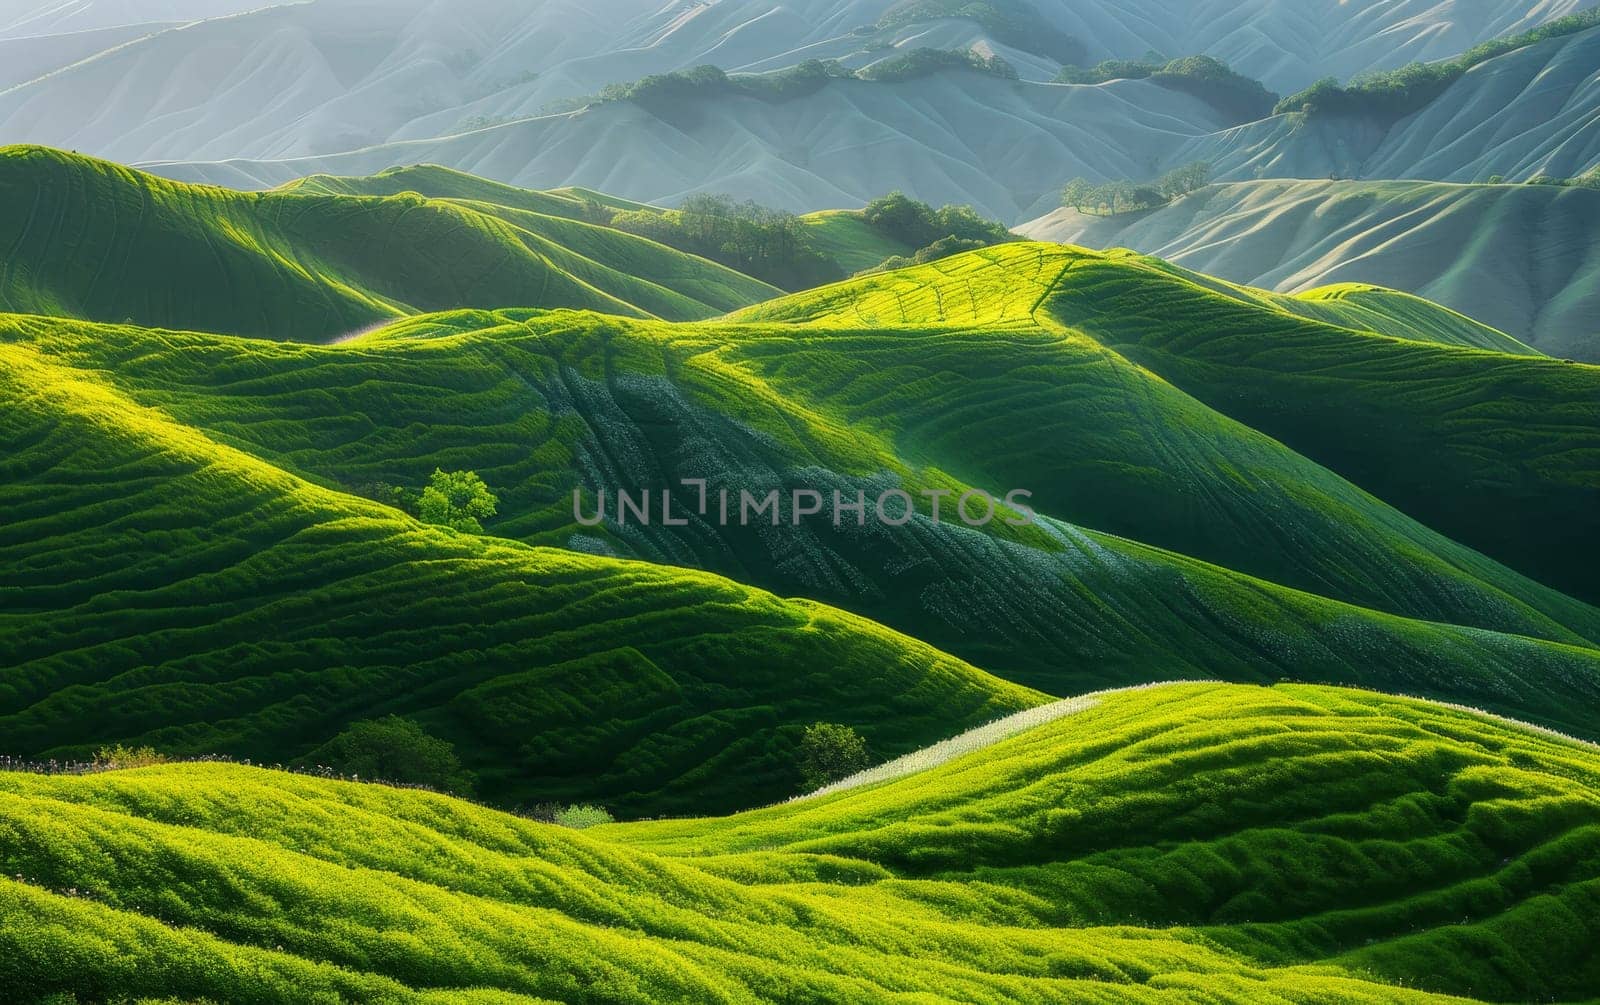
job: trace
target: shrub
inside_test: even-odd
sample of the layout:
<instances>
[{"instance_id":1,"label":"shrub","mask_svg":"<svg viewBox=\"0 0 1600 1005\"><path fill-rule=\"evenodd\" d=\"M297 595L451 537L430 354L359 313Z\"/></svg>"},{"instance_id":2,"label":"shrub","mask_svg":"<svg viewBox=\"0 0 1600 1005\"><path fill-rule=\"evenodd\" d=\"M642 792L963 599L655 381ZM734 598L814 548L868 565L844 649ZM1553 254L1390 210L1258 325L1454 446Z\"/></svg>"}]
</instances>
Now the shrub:
<instances>
[{"instance_id":1,"label":"shrub","mask_svg":"<svg viewBox=\"0 0 1600 1005\"><path fill-rule=\"evenodd\" d=\"M416 722L394 715L379 719L354 723L310 756L308 760L327 765L344 774L365 779L426 786L440 791L466 793L472 789L472 778L462 767L451 744L428 734Z\"/></svg>"},{"instance_id":2,"label":"shrub","mask_svg":"<svg viewBox=\"0 0 1600 1005\"><path fill-rule=\"evenodd\" d=\"M393 507L413 516L419 515L420 493L412 489L380 481L357 484L349 489L352 493Z\"/></svg>"},{"instance_id":3,"label":"shrub","mask_svg":"<svg viewBox=\"0 0 1600 1005\"><path fill-rule=\"evenodd\" d=\"M587 804L574 804L557 811L553 822L561 826L576 829L583 829L603 824L614 823L615 819L609 811L599 806Z\"/></svg>"},{"instance_id":4,"label":"shrub","mask_svg":"<svg viewBox=\"0 0 1600 1005\"><path fill-rule=\"evenodd\" d=\"M128 769L168 763L169 758L148 746L132 747L118 744L102 747L95 752L94 760L115 769Z\"/></svg>"},{"instance_id":5,"label":"shrub","mask_svg":"<svg viewBox=\"0 0 1600 1005\"><path fill-rule=\"evenodd\" d=\"M417 512L422 522L449 527L465 533L482 533L481 520L496 515L498 499L475 472L468 471L446 472L436 469L428 485L421 494L417 504Z\"/></svg>"},{"instance_id":6,"label":"shrub","mask_svg":"<svg viewBox=\"0 0 1600 1005\"><path fill-rule=\"evenodd\" d=\"M805 730L800 743L800 766L805 790L810 791L843 779L866 768L869 762L865 741L855 729L844 725L828 723L816 723Z\"/></svg>"}]
</instances>

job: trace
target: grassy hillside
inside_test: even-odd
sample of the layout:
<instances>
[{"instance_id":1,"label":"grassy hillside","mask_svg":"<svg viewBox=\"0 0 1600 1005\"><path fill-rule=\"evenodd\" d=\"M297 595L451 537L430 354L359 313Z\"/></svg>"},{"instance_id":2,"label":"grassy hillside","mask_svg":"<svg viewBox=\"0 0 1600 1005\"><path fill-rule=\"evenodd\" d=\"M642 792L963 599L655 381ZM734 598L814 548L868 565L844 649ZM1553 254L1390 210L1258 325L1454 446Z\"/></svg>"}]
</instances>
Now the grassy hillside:
<instances>
[{"instance_id":1,"label":"grassy hillside","mask_svg":"<svg viewBox=\"0 0 1600 1005\"><path fill-rule=\"evenodd\" d=\"M860 212L834 210L810 213L801 218L808 236L818 251L837 262L850 275L877 266L892 256L909 256L918 249L894 239L868 224Z\"/></svg>"},{"instance_id":2,"label":"grassy hillside","mask_svg":"<svg viewBox=\"0 0 1600 1005\"><path fill-rule=\"evenodd\" d=\"M587 190L570 188L545 191L523 189L438 165L420 164L394 167L373 175L349 177L317 175L296 179L275 190L283 193L324 195L389 196L414 192L433 198L488 205L585 222L593 215L592 205L600 205L615 209L643 210L651 207Z\"/></svg>"},{"instance_id":3,"label":"grassy hillside","mask_svg":"<svg viewBox=\"0 0 1600 1005\"><path fill-rule=\"evenodd\" d=\"M1179 685L1095 697L1086 709L908 779L721 819L647 822L571 832L438 796L222 765L167 766L81 777L0 776L0 991L13 998L63 990L90 1001L120 994L286 1002L321 995L356 1001L637 1001L869 1000L1231 1002L1424 1002L1446 993L1493 1001L1582 997L1600 980L1592 950L1600 908L1600 755L1593 749L1437 705L1328 688Z\"/></svg>"},{"instance_id":4,"label":"grassy hillside","mask_svg":"<svg viewBox=\"0 0 1600 1005\"><path fill-rule=\"evenodd\" d=\"M1600 230L1600 191L1577 187L1513 184L1449 184L1409 181L1265 181L1215 185L1153 212L1103 217L1062 209L1016 229L1029 237L1097 248L1126 247L1231 281L1292 293L1333 285L1377 283L1427 298L1508 333L1550 355L1600 362L1600 250L1593 238Z\"/></svg>"},{"instance_id":5,"label":"grassy hillside","mask_svg":"<svg viewBox=\"0 0 1600 1005\"><path fill-rule=\"evenodd\" d=\"M825 717L856 725L881 757L1043 699L914 641L821 605L782 600L710 575L466 536L423 526L388 508L313 486L129 401L90 375L65 370L22 345L0 345L0 510L7 514L0 536L0 667L0 731L10 752L41 756L87 752L114 738L181 752L223 751L273 762L303 756L356 720L401 713L456 746L484 796L500 801L594 798L628 812L729 808L793 793L800 777L792 750L802 727Z\"/></svg>"},{"instance_id":6,"label":"grassy hillside","mask_svg":"<svg viewBox=\"0 0 1600 1005\"><path fill-rule=\"evenodd\" d=\"M582 204L578 196L506 195L501 188L446 175L446 190L466 190L480 199L428 198L411 190L380 196L299 193L332 186L309 184L284 192L250 194L178 184L102 162L36 147L0 149L0 244L7 252L0 266L0 309L317 342L420 311L467 306L583 307L624 315L684 320L707 317L772 296L776 290L722 267L640 239L548 212ZM487 202L483 196L512 200L517 205Z\"/></svg>"},{"instance_id":7,"label":"grassy hillside","mask_svg":"<svg viewBox=\"0 0 1600 1005\"><path fill-rule=\"evenodd\" d=\"M1388 320L1407 325L1384 333L1421 330L1414 317L1430 306L1414 299L1389 296L1381 318L1372 314L1372 296L1341 291L1299 297L1294 312L1269 312L1236 297L1216 295L1216 282L1149 259L1113 254L1081 256L1072 284L1063 285L1046 303L1044 310L1218 409L1318 461L1442 532L1581 598L1600 599L1593 544L1600 536L1600 367L1454 348L1410 338L1381 338L1303 315L1356 324Z\"/></svg>"},{"instance_id":8,"label":"grassy hillside","mask_svg":"<svg viewBox=\"0 0 1600 1005\"><path fill-rule=\"evenodd\" d=\"M375 483L419 487L435 468L477 470L502 498L488 533L536 544L699 568L787 596L803 596L861 613L1002 676L1054 694L1173 677L1331 681L1464 700L1599 736L1600 660L1596 612L1453 543L1294 452L1220 414L1088 339L1029 319L1043 293L1075 277L1077 255L1033 245L976 255L776 302L753 316L833 311L837 321L816 324L752 322L673 326L566 312L467 312L419 317L335 347L272 345L236 338L21 320L4 333L210 436L337 491L369 491ZM937 525L925 497L906 526L833 524L830 496L982 488L1001 495L1013 487L1033 490L1039 526L969 528L951 514L951 496ZM786 503L780 527L736 515L739 491L818 490L826 510L797 526ZM618 520L616 491L670 493L682 528ZM887 304L910 315L943 302L964 324L902 324L882 313ZM611 499L603 527L579 527L572 512L574 488L591 514L602 491ZM714 518L716 492L726 487L735 503L726 524ZM707 478L710 506L704 515L686 478Z\"/></svg>"}]
</instances>

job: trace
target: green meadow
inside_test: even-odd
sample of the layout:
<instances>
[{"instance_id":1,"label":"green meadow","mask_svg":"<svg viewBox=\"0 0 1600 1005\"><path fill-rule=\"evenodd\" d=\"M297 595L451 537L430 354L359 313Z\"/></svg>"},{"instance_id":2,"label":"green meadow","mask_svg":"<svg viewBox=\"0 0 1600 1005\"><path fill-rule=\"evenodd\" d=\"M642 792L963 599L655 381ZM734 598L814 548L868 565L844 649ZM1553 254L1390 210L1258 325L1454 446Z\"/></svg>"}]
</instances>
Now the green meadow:
<instances>
[{"instance_id":1,"label":"green meadow","mask_svg":"<svg viewBox=\"0 0 1600 1005\"><path fill-rule=\"evenodd\" d=\"M603 222L652 209L584 190L524 191L435 167L398 168L370 178L311 177L263 194L185 185L74 155L28 146L0 156L0 754L87 761L106 747L148 748L165 764L73 774L0 773L0 999L24 1001L1267 1001L1582 1000L1600 986L1600 628L1600 368L1551 359L1497 330L1411 295L1351 284L1285 296L1226 283L1132 253L1018 241L792 293ZM454 795L318 776L363 725L398 717L460 761ZM913 251L854 211L800 217L812 249L852 273ZM424 522L417 498L437 472L475 472L495 498L477 534ZM823 722L855 731L871 765L863 775L804 796L807 730ZM832 499L873 501L889 491L912 500L899 522L836 515ZM784 499L771 518L720 520L716 498L745 491ZM550 806L602 807L621 821L580 829L543 822ZM978 492L1000 500L986 522L960 518ZM655 520L624 515L619 495L653 500ZM796 514L794 492L816 491L821 513Z\"/></svg>"},{"instance_id":2,"label":"green meadow","mask_svg":"<svg viewBox=\"0 0 1600 1005\"><path fill-rule=\"evenodd\" d=\"M720 818L638 822L571 831L441 796L225 765L164 766L80 777L0 776L0 987L100 1000L118 995L221 1001L694 1001L816 1000L1398 1002L1575 998L1595 986L1600 888L1600 758L1592 747L1442 706L1342 689L1189 684L1101 695L1080 711L902 779Z\"/></svg>"}]
</instances>

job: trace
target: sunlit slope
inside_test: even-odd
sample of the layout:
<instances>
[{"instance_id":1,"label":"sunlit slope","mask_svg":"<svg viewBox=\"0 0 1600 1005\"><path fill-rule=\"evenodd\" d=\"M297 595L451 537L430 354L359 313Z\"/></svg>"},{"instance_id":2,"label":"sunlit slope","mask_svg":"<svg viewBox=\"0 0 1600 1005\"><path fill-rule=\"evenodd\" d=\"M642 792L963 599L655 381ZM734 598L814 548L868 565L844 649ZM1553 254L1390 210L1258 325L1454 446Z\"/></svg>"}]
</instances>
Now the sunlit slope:
<instances>
[{"instance_id":1,"label":"sunlit slope","mask_svg":"<svg viewBox=\"0 0 1600 1005\"><path fill-rule=\"evenodd\" d=\"M1016 229L1029 237L1099 248L1128 247L1201 272L1260 287L1294 293L1332 284L1377 283L1423 296L1507 332L1553 356L1600 361L1600 192L1586 188L1537 185L1461 185L1406 181L1321 181L1262 181L1215 185L1154 212L1103 217L1062 209Z\"/></svg>"},{"instance_id":2,"label":"sunlit slope","mask_svg":"<svg viewBox=\"0 0 1600 1005\"><path fill-rule=\"evenodd\" d=\"M1474 323L1416 299L1383 294L1289 298L1238 287L1139 256L1036 245L1014 245L763 303L736 316L741 319L866 327L1038 317L1039 323L1088 334L1113 351L1101 364L1115 370L1141 363L1120 380L1147 387L1150 402L1167 402L1163 436L1194 436L1196 424L1178 418L1189 395L1320 462L1428 525L1536 577L1589 597L1597 595L1593 543L1600 518L1600 372L1592 367L1431 344ZM992 457L994 442L1016 441L1015 456L1034 462L1078 449L1093 421L1082 419L1047 452L1020 449L1042 429L1009 415L1012 430L998 441L973 438ZM1152 539L1120 505L1123 523L1086 522L1284 581L1282 574L1238 557ZM1220 546L1248 547L1261 522L1239 520ZM1194 478L1228 482L1212 461L1192 469ZM1211 505L1219 493L1206 490L1194 503L1169 494L1174 506ZM1318 317L1371 326L1367 331L1333 325ZM1132 465L1137 455L1107 451ZM1103 496L1102 481L1087 483Z\"/></svg>"},{"instance_id":3,"label":"sunlit slope","mask_svg":"<svg viewBox=\"0 0 1600 1005\"><path fill-rule=\"evenodd\" d=\"M286 192L251 194L178 184L102 162L36 147L0 149L0 309L308 341L323 341L417 311L464 306L579 307L677 320L706 317L771 296L772 288L722 267L629 235L555 216L403 192L380 198Z\"/></svg>"},{"instance_id":4,"label":"sunlit slope","mask_svg":"<svg viewBox=\"0 0 1600 1005\"><path fill-rule=\"evenodd\" d=\"M1428 344L1423 300L1337 289L1263 301L1293 308L1274 312L1243 296L1219 296L1216 282L1159 262L1123 254L1084 254L1044 307L1045 314L1094 338L1212 406L1331 468L1431 526L1558 588L1591 600L1600 598L1595 542L1600 539L1600 368L1547 359ZM1330 321L1385 327L1390 336L1416 330L1423 338L1383 338L1311 319L1320 315Z\"/></svg>"},{"instance_id":5,"label":"sunlit slope","mask_svg":"<svg viewBox=\"0 0 1600 1005\"><path fill-rule=\"evenodd\" d=\"M714 576L463 536L422 526L387 508L313 486L136 405L87 376L52 365L24 346L0 345L0 508L7 516L0 534L0 666L0 730L9 751L29 755L90 751L111 740L149 743L173 752L224 751L273 761L303 755L355 720L399 712L456 745L487 796L499 800L596 798L629 812L735 807L792 793L799 782L792 751L799 727L825 717L855 724L878 752L901 751L1041 699L923 645L846 614L807 603L783 601Z\"/></svg>"},{"instance_id":6,"label":"sunlit slope","mask_svg":"<svg viewBox=\"0 0 1600 1005\"><path fill-rule=\"evenodd\" d=\"M175 995L214 1000L303 1000L327 992L355 1001L629 1001L880 1000L897 995L968 1002L1421 1002L1440 992L1502 1001L1581 997L1600 979L1591 947L1600 935L1600 757L1595 750L1436 705L1327 688L1177 685L1099 697L1090 708L930 771L881 786L724 818L562 830L434 795L218 765L169 766L83 777L0 776L0 992Z\"/></svg>"},{"instance_id":7,"label":"sunlit slope","mask_svg":"<svg viewBox=\"0 0 1600 1005\"><path fill-rule=\"evenodd\" d=\"M816 328L798 325L661 325L566 312L460 312L412 319L340 346L316 347L21 318L6 333L214 437L330 487L389 497L376 484L420 486L435 468L477 470L501 498L488 533L522 541L708 570L786 596L807 596L872 618L1004 677L1056 694L1175 677L1338 682L1470 701L1589 735L1600 734L1600 665L1593 611L1435 534L1290 450L1227 419L1081 336L1017 325ZM935 524L927 498L904 527L832 513L832 494L871 501L895 487L909 492L1029 489L1043 518L1032 528L1008 527L1005 509L983 528L967 527L949 495ZM785 496L777 527L770 512L741 514L740 491ZM651 523L618 518L617 491L650 496ZM819 492L824 510L795 523L790 492ZM577 524L573 490L589 520L603 491L609 499L602 527ZM662 521L661 492L670 491L676 527ZM683 479L706 479L709 505L700 513L698 490ZM1027 284L1000 273L996 288L1017 292ZM720 489L730 494L728 519L718 517Z\"/></svg>"}]
</instances>

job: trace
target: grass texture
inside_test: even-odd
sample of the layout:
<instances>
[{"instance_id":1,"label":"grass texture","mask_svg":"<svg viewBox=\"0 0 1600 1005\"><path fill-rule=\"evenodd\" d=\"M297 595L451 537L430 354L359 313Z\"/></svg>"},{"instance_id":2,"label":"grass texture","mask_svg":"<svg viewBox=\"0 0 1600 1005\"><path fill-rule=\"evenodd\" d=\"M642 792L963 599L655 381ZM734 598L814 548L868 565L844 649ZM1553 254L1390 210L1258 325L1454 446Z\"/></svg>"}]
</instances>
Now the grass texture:
<instances>
[{"instance_id":1,"label":"grass texture","mask_svg":"<svg viewBox=\"0 0 1600 1005\"><path fill-rule=\"evenodd\" d=\"M479 538L427 527L383 506L313 486L134 403L21 347L0 345L0 486L0 569L0 730L9 748L27 754L87 753L113 737L135 737L166 752L222 751L272 762L304 755L356 720L401 713L457 747L485 796L500 801L597 799L630 813L735 806L791 794L800 782L792 751L804 726L828 715L855 725L880 756L912 749L947 733L953 721L974 725L1044 699L860 618L807 602L785 601L708 574Z\"/></svg>"},{"instance_id":2,"label":"grass texture","mask_svg":"<svg viewBox=\"0 0 1600 1005\"><path fill-rule=\"evenodd\" d=\"M380 323L424 311L467 306L585 307L623 315L684 320L708 317L776 295L776 289L720 266L642 239L571 218L583 201L578 195L523 193L434 168L397 176L450 195L433 198L410 188L381 195L352 195L312 181L269 193L243 193L171 182L105 162L38 147L0 147L0 308L11 311L323 343Z\"/></svg>"},{"instance_id":3,"label":"grass texture","mask_svg":"<svg viewBox=\"0 0 1600 1005\"><path fill-rule=\"evenodd\" d=\"M80 777L0 776L0 988L11 1001L60 990L90 1001L123 994L231 1001L827 1001L1388 1002L1570 998L1593 991L1600 907L1600 757L1593 748L1434 704L1336 689L1187 684L1104 695L1092 706L906 778L730 817L601 826L579 832L528 821L441 796L222 765L174 765Z\"/></svg>"},{"instance_id":4,"label":"grass texture","mask_svg":"<svg viewBox=\"0 0 1600 1005\"><path fill-rule=\"evenodd\" d=\"M341 497L372 482L420 486L434 469L479 471L501 499L488 533L525 544L698 570L854 612L1030 689L1057 695L1179 677L1345 684L1463 701L1590 736L1600 735L1600 612L1448 538L1360 485L1238 421L1057 319L1095 276L1150 271L1139 262L1038 245L1016 245L790 297L713 324L673 325L575 312L465 311L412 318L336 346L318 347L24 317L0 325L0 340ZM162 718L84 717L85 708L117 708L139 680L111 668L165 675L180 667L227 666L226 648L195 634L179 650L137 653L86 674L74 628L92 591L57 596L24 586L11 654L41 681L10 706L23 753L170 737ZM1555 484L1594 478L1594 406L1559 381L1594 380L1592 369L1330 327L1264 304L1239 323L1302 326L1351 343L1434 353L1470 376L1479 366L1519 374L1567 425L1460 427L1475 451ZM694 514L698 493L681 479L707 478L709 492L805 488L874 498L885 489L1032 489L1037 526L968 528L948 514L936 526L926 500L906 527L834 525L828 514L802 523L727 525ZM76 533L84 556L110 550L92 519L62 517L60 536L24 525L15 546L18 565L68 569ZM237 730L176 734L187 748L256 754L270 742L245 740L276 714L239 697ZM614 492L669 491L684 527L618 522ZM340 720L395 710L381 699L320 718L297 737L326 739ZM575 488L590 513L602 490L613 502L604 527L578 527L571 506ZM1143 310L1159 311L1170 275L1154 272ZM1533 522L1545 497L1535 493L1527 511L1497 510L1507 523ZM70 705L57 692L77 680L95 685ZM405 667L424 660L396 647L386 659ZM25 464L34 434L18 433L17 458ZM59 461L43 456L29 472L40 479ZM775 768L751 793L781 789ZM1422 465L1420 455L1399 453L1390 466ZM473 738L461 720L446 731Z\"/></svg>"}]
</instances>

